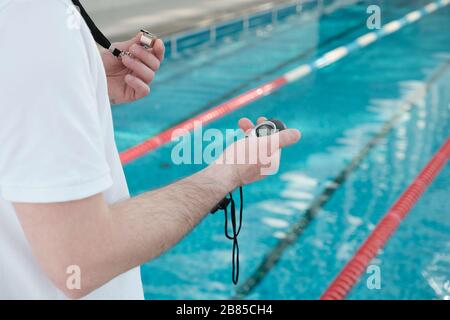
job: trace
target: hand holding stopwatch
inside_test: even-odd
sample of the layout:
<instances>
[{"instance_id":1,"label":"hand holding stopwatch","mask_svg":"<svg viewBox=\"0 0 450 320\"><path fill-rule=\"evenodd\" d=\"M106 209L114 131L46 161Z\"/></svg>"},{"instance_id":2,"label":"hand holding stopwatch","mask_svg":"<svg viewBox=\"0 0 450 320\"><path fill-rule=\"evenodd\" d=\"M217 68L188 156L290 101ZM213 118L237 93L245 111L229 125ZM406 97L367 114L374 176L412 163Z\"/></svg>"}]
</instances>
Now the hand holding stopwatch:
<instances>
[{"instance_id":1,"label":"hand holding stopwatch","mask_svg":"<svg viewBox=\"0 0 450 320\"><path fill-rule=\"evenodd\" d=\"M235 285L238 283L239 277L239 247L237 238L241 230L243 213L243 189L242 186L238 189L240 193L239 224L236 220L236 207L235 202L231 193L215 206L211 211L212 215L219 210L223 210L225 218L225 236L229 239L233 241L232 260L232 280ZM273 134L287 129L286 125L281 121L274 119L270 119L259 124L248 133L246 137L258 137L269 136ZM230 211L232 231L230 234L228 224L228 207L231 205Z\"/></svg>"},{"instance_id":2,"label":"hand holding stopwatch","mask_svg":"<svg viewBox=\"0 0 450 320\"><path fill-rule=\"evenodd\" d=\"M287 127L282 121L274 119L270 119L259 124L248 133L247 133L246 137L251 137L249 136L258 137L269 136L277 132L282 131L287 129ZM215 213L220 209L222 210L228 206L231 201L231 198L225 198L215 206L211 212L211 213Z\"/></svg>"}]
</instances>

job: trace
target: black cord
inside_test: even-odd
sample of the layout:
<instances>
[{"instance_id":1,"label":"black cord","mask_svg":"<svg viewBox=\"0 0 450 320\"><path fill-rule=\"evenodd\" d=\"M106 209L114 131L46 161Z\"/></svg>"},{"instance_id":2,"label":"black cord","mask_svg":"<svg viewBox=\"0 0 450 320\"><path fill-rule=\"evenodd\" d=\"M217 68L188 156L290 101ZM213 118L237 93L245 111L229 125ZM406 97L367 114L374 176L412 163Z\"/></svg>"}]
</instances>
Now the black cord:
<instances>
[{"instance_id":1,"label":"black cord","mask_svg":"<svg viewBox=\"0 0 450 320\"><path fill-rule=\"evenodd\" d=\"M79 0L72 0L72 3L79 8L80 12L80 13L90 30L92 35L93 36L95 41L104 48L111 51L114 56L118 57L121 55L122 51L116 48L111 48L111 43L106 37L98 28L88 14L82 5Z\"/></svg>"},{"instance_id":2,"label":"black cord","mask_svg":"<svg viewBox=\"0 0 450 320\"><path fill-rule=\"evenodd\" d=\"M232 254L232 282L237 285L239 278L239 251L238 236L241 230L243 217L243 189L244 188L240 187L240 197L239 220L239 224L237 224L236 213L236 205L232 193L229 194L229 198L226 198L225 205L220 208L224 211L225 223L224 231L226 238L233 241ZM231 233L229 232L228 209L230 205Z\"/></svg>"}]
</instances>

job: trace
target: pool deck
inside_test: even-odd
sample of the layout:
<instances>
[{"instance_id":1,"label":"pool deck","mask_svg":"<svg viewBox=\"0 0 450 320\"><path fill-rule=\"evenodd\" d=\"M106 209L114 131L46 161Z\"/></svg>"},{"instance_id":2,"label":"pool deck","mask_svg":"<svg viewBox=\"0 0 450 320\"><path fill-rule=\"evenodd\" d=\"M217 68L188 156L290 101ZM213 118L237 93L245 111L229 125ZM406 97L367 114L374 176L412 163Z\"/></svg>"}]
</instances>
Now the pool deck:
<instances>
[{"instance_id":1,"label":"pool deck","mask_svg":"<svg viewBox=\"0 0 450 320\"><path fill-rule=\"evenodd\" d=\"M172 0L141 0L135 1L128 4L115 4L111 0L109 7L107 1L99 2L86 2L85 6L104 33L113 41L117 41L126 39L132 36L142 28L145 28L161 37L184 31L189 29L207 26L217 22L231 19L236 16L251 12L264 10L280 4L296 2L291 0Z\"/></svg>"}]
</instances>

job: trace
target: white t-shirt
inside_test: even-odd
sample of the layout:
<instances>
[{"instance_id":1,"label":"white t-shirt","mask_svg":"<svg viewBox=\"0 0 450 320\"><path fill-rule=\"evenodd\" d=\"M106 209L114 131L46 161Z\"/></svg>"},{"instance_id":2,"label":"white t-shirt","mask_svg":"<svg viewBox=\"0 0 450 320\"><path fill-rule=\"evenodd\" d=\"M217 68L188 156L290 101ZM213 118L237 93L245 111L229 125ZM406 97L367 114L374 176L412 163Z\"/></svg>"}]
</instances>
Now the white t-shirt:
<instances>
[{"instance_id":1,"label":"white t-shirt","mask_svg":"<svg viewBox=\"0 0 450 320\"><path fill-rule=\"evenodd\" d=\"M109 204L129 198L129 193L115 142L105 73L100 56L91 34L84 21L77 25L75 18L80 18L69 0L0 0L0 257L0 299L65 299L64 295L53 285L38 265L30 249L11 202L40 203L61 202L82 199L102 192ZM117 277L86 297L92 299L144 299L139 267Z\"/></svg>"}]
</instances>

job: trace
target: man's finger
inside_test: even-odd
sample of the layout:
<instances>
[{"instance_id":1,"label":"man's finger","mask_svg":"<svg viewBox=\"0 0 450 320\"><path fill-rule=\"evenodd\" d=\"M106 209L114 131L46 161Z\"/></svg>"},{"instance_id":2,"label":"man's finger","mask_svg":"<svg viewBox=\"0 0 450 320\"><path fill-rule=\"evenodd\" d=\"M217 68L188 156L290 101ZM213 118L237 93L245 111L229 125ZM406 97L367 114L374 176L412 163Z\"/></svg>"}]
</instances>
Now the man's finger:
<instances>
[{"instance_id":1,"label":"man's finger","mask_svg":"<svg viewBox=\"0 0 450 320\"><path fill-rule=\"evenodd\" d=\"M260 124L268 120L267 119L266 117L259 117L257 121L257 124Z\"/></svg>"},{"instance_id":2,"label":"man's finger","mask_svg":"<svg viewBox=\"0 0 450 320\"><path fill-rule=\"evenodd\" d=\"M134 37L130 40L132 44L133 43L140 44L141 36L144 34L141 32L137 32L139 33L134 36L136 37Z\"/></svg>"},{"instance_id":3,"label":"man's finger","mask_svg":"<svg viewBox=\"0 0 450 320\"><path fill-rule=\"evenodd\" d=\"M146 65L154 71L158 70L160 66L160 60L150 52L141 46L137 44L133 44L130 48L130 53L136 58L137 58Z\"/></svg>"},{"instance_id":4,"label":"man's finger","mask_svg":"<svg viewBox=\"0 0 450 320\"><path fill-rule=\"evenodd\" d=\"M250 130L253 129L254 125L252 122L252 121L247 118L243 118L239 120L238 124L241 130L245 133Z\"/></svg>"},{"instance_id":5,"label":"man's finger","mask_svg":"<svg viewBox=\"0 0 450 320\"><path fill-rule=\"evenodd\" d=\"M165 51L165 46L162 40L160 39L156 39L156 40L154 43L152 50L153 53L156 57L161 63L164 59Z\"/></svg>"},{"instance_id":6,"label":"man's finger","mask_svg":"<svg viewBox=\"0 0 450 320\"><path fill-rule=\"evenodd\" d=\"M274 151L289 146L298 142L301 138L301 134L299 130L295 129L287 129L277 133L278 137L278 142L279 144L277 149L275 145Z\"/></svg>"},{"instance_id":7,"label":"man's finger","mask_svg":"<svg viewBox=\"0 0 450 320\"><path fill-rule=\"evenodd\" d=\"M144 97L148 95L150 93L150 89L149 86L140 79L133 75L129 74L125 76L125 81L127 85L131 87L134 91L135 99L139 99Z\"/></svg>"},{"instance_id":8,"label":"man's finger","mask_svg":"<svg viewBox=\"0 0 450 320\"><path fill-rule=\"evenodd\" d=\"M123 42L115 43L114 44L118 49L128 51L130 47L134 44L140 44L140 38L142 34L143 33L139 33L132 38L128 40Z\"/></svg>"},{"instance_id":9,"label":"man's finger","mask_svg":"<svg viewBox=\"0 0 450 320\"><path fill-rule=\"evenodd\" d=\"M138 77L143 81L146 83L150 83L154 79L154 75L155 75L154 71L147 66L139 60L128 56L124 56L122 59L122 63L129 69Z\"/></svg>"}]
</instances>

